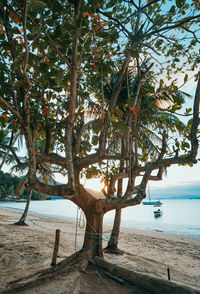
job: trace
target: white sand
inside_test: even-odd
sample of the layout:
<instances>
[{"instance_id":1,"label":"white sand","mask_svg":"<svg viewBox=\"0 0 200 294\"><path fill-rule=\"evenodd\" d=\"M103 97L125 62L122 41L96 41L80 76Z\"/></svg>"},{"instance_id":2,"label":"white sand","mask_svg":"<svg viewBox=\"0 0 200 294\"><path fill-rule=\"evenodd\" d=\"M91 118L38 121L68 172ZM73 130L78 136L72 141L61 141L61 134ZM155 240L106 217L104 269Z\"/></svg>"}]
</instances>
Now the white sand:
<instances>
[{"instance_id":1,"label":"white sand","mask_svg":"<svg viewBox=\"0 0 200 294\"><path fill-rule=\"evenodd\" d=\"M55 233L55 229L61 229L61 235L58 262L75 252L75 230L76 226L74 222L59 218L30 213L27 221L28 227L14 226L13 223L19 220L21 212L16 210L0 207L0 290L4 289L7 283L13 280L18 279L42 269L50 267L54 245ZM129 229L122 227L120 237L119 248L126 252L121 256L108 254L104 254L104 258L109 261L125 267L136 272L143 273L167 279L167 268L170 269L171 280L183 284L191 286L200 290L200 238L194 238L163 234L163 233ZM84 233L84 229L78 228L76 250L81 249ZM105 224L104 228L105 234L105 238L109 238L109 233L111 229L111 225ZM106 240L102 246L106 246ZM33 224L30 219L35 223Z\"/></svg>"}]
</instances>

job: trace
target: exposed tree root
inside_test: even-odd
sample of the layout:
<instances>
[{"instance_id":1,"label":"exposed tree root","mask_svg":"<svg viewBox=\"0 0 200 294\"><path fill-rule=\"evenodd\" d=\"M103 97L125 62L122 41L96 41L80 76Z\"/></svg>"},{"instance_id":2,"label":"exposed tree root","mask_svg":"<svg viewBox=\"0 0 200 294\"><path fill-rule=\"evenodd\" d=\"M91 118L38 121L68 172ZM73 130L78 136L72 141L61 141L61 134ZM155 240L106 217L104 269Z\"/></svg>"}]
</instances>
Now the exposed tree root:
<instances>
[{"instance_id":1,"label":"exposed tree root","mask_svg":"<svg viewBox=\"0 0 200 294\"><path fill-rule=\"evenodd\" d=\"M14 224L14 225L23 226L30 226L23 221L19 221L15 223Z\"/></svg>"},{"instance_id":2,"label":"exposed tree root","mask_svg":"<svg viewBox=\"0 0 200 294\"><path fill-rule=\"evenodd\" d=\"M88 262L87 260L83 262L83 259L81 258L79 253L75 254L74 254L66 259L55 266L45 270L39 271L24 278L13 281L9 283L7 288L4 292L0 292L0 294L5 294L26 293L37 293L32 290L29 292L29 289L33 289L43 284L49 283L55 279L59 278L60 276L61 280L63 276L67 276L70 272L78 272L79 269L82 270L82 268L87 268ZM83 266L83 263L85 263L85 266ZM46 292L42 292L40 293L44 293Z\"/></svg>"},{"instance_id":3,"label":"exposed tree root","mask_svg":"<svg viewBox=\"0 0 200 294\"><path fill-rule=\"evenodd\" d=\"M113 275L131 283L132 285L136 285L145 291L146 289L150 293L161 294L159 293L166 294L171 294L169 293L178 294L200 294L200 291L197 290L190 287L180 285L158 278L148 276L130 271L125 268L112 264L98 257L95 257L94 261L96 265L100 267Z\"/></svg>"},{"instance_id":4,"label":"exposed tree root","mask_svg":"<svg viewBox=\"0 0 200 294\"><path fill-rule=\"evenodd\" d=\"M109 246L109 245L105 248L104 249L105 254L106 253L120 255L124 254L124 251L119 249L116 245L114 246Z\"/></svg>"},{"instance_id":5,"label":"exposed tree root","mask_svg":"<svg viewBox=\"0 0 200 294\"><path fill-rule=\"evenodd\" d=\"M199 294L199 291L192 288L175 284L162 279L158 279L133 272L105 261L101 257L96 257L92 260L87 260L87 254L83 254L82 252L78 252L69 257L57 265L46 270L40 271L25 278L16 280L9 283L8 287L0 294L44 294L48 293L50 294L54 293L59 294L78 294L103 293L101 287L109 288L114 287L123 287L123 292L119 293L130 294L128 293L149 294L158 293L167 294L171 293L176 294ZM97 290L94 276L98 277L100 285L100 290ZM110 280L106 280L107 276ZM117 282L117 286L113 284Z\"/></svg>"}]
</instances>

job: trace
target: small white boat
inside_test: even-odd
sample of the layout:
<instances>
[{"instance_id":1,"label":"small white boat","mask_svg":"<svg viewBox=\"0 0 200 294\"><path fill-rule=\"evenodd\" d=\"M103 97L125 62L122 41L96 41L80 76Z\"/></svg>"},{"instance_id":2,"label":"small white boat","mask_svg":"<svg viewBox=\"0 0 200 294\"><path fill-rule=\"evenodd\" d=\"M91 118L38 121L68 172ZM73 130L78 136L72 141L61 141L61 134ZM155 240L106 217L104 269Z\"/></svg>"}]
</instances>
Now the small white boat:
<instances>
[{"instance_id":1,"label":"small white boat","mask_svg":"<svg viewBox=\"0 0 200 294\"><path fill-rule=\"evenodd\" d=\"M157 206L158 207L162 205L163 204L159 201L161 200L158 200L154 201L142 202L143 205L154 205L156 207Z\"/></svg>"},{"instance_id":2,"label":"small white boat","mask_svg":"<svg viewBox=\"0 0 200 294\"><path fill-rule=\"evenodd\" d=\"M154 213L154 217L158 217L162 216L162 212L159 208L158 210L156 210L152 213Z\"/></svg>"},{"instance_id":3,"label":"small white boat","mask_svg":"<svg viewBox=\"0 0 200 294\"><path fill-rule=\"evenodd\" d=\"M150 195L150 189L148 189L148 195L149 201L143 201L142 204L145 205L153 205L155 207L160 207L162 204L163 203L159 201L161 200L156 200L152 201Z\"/></svg>"}]
</instances>

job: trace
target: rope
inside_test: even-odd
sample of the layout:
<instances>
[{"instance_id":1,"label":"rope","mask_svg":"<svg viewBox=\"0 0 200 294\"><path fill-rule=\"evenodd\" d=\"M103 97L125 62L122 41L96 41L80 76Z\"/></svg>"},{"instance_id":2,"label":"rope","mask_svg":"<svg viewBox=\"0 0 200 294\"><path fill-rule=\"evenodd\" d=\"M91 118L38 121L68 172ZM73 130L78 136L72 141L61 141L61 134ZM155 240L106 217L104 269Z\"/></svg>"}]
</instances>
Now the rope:
<instances>
[{"instance_id":1,"label":"rope","mask_svg":"<svg viewBox=\"0 0 200 294\"><path fill-rule=\"evenodd\" d=\"M76 222L75 236L74 245L75 253L76 251L77 243L77 239L78 225L78 213L79 207L77 206Z\"/></svg>"},{"instance_id":2,"label":"rope","mask_svg":"<svg viewBox=\"0 0 200 294\"><path fill-rule=\"evenodd\" d=\"M82 229L85 227L85 219L84 214L82 210L82 208L80 212L79 223L79 228ZM82 221L82 225L81 223Z\"/></svg>"},{"instance_id":3,"label":"rope","mask_svg":"<svg viewBox=\"0 0 200 294\"><path fill-rule=\"evenodd\" d=\"M44 226L38 224L29 217L27 215L26 219L30 221L33 225L40 227L48 231L55 232L55 230L53 229L48 228ZM92 233L85 231L85 233L76 233L78 234L76 235L80 235L84 236L85 234L86 232L86 234L91 235L103 235L112 233L110 231L106 231L101 234L96 233ZM61 231L63 230L59 231L63 234L68 235L73 235L75 234L71 232ZM92 227L88 222L87 224L91 227ZM105 238L104 238L105 241L109 240ZM116 229L115 231L117 231Z\"/></svg>"},{"instance_id":4,"label":"rope","mask_svg":"<svg viewBox=\"0 0 200 294\"><path fill-rule=\"evenodd\" d=\"M37 226L47 230L50 231L54 232L54 230L48 228L38 224L31 219L32 218L26 217L31 223Z\"/></svg>"},{"instance_id":5,"label":"rope","mask_svg":"<svg viewBox=\"0 0 200 294\"><path fill-rule=\"evenodd\" d=\"M86 235L85 238L90 239L97 240L101 240L99 239L104 240L106 241L105 238L101 237L90 237Z\"/></svg>"},{"instance_id":6,"label":"rope","mask_svg":"<svg viewBox=\"0 0 200 294\"><path fill-rule=\"evenodd\" d=\"M32 218L26 217L33 225L40 227L48 231L55 232L55 230L48 228L44 226L38 224L31 219ZM71 232L59 231L63 234L68 235L73 235L75 234ZM78 233L78 235L84 235L84 233Z\"/></svg>"},{"instance_id":7,"label":"rope","mask_svg":"<svg viewBox=\"0 0 200 294\"><path fill-rule=\"evenodd\" d=\"M76 253L77 245L77 241L78 227L78 225L80 229L83 229L85 226L85 221L84 214L82 210L80 210L80 217L77 215L79 215L79 211L80 207L77 206L76 222L75 236L74 245L75 251Z\"/></svg>"},{"instance_id":8,"label":"rope","mask_svg":"<svg viewBox=\"0 0 200 294\"><path fill-rule=\"evenodd\" d=\"M93 248L99 244L104 240L102 238L100 241L91 246L86 248L83 248L79 251L83 251Z\"/></svg>"},{"instance_id":9,"label":"rope","mask_svg":"<svg viewBox=\"0 0 200 294\"><path fill-rule=\"evenodd\" d=\"M89 247L83 248L79 251L83 251L94 248L95 247L103 241L109 242L111 235L111 232L109 231L105 231L105 232L101 234L96 232L94 228L88 223L87 224L92 228L95 233L92 233L85 231L85 233L78 233L78 215L79 207L77 207L77 218L75 234L75 239L74 245L75 247L75 252L77 249L77 237L78 235L82 235L82 236L86 234L85 238L90 239L99 240L98 242L91 246ZM40 225L35 222L29 217L26 218L32 223L32 224L37 226L41 228L49 231L54 232L55 230L48 228L44 226ZM102 236L107 233L109 233L110 235L110 237L109 238L101 237L97 237L97 235ZM59 231L63 234L74 235L74 233L71 232ZM117 230L112 230L115 231L119 231ZM91 236L86 236L89 235Z\"/></svg>"}]
</instances>

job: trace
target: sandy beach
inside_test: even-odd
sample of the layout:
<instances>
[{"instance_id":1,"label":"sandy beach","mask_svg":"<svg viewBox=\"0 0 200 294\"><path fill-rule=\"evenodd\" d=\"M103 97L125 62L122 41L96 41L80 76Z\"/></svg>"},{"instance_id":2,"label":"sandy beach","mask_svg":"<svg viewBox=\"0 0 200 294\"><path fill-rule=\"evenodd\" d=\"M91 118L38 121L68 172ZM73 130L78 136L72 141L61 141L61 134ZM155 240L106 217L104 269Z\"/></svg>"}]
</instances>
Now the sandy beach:
<instances>
[{"instance_id":1,"label":"sandy beach","mask_svg":"<svg viewBox=\"0 0 200 294\"><path fill-rule=\"evenodd\" d=\"M39 270L49 268L51 263L56 229L61 229L59 252L57 262L61 261L72 254L75 250L81 249L84 232L83 222L78 226L77 241L75 237L76 225L74 221L36 214L30 213L26 223L30 226L24 227L12 225L17 221L21 215L21 211L0 207L0 291L4 290L9 282L17 279L22 278ZM104 254L104 259L108 261L124 267L135 272L157 277L168 279L167 270L169 267L171 280L178 283L192 287L197 290L200 290L200 238L183 237L156 232L129 229L123 227L121 230L119 248L126 252L122 255L118 255ZM105 240L103 244L105 248L111 228L110 224L104 224L104 236Z\"/></svg>"}]
</instances>

